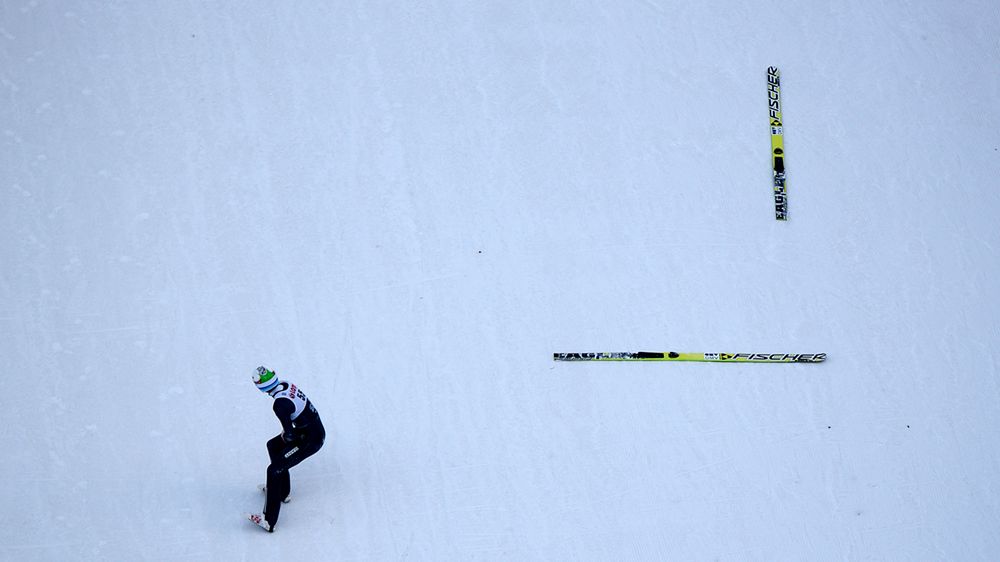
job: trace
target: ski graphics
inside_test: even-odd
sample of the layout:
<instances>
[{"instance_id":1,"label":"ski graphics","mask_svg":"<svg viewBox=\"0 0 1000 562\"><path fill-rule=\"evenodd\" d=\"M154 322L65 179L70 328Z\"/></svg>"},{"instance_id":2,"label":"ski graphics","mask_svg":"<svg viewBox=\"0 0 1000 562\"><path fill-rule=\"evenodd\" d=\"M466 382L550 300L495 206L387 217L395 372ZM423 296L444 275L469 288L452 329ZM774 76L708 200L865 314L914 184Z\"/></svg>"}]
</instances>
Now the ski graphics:
<instances>
[{"instance_id":1,"label":"ski graphics","mask_svg":"<svg viewBox=\"0 0 1000 562\"><path fill-rule=\"evenodd\" d=\"M769 106L769 113L773 183L772 183L774 198L776 220L787 221L787 189L785 171L783 137L783 122L780 97L780 73L777 67L771 66L767 71Z\"/></svg>"},{"instance_id":2,"label":"ski graphics","mask_svg":"<svg viewBox=\"0 0 1000 562\"><path fill-rule=\"evenodd\" d=\"M556 361L680 361L742 363L817 363L825 361L826 353L789 354L785 353L774 354L768 353L697 353L663 352L589 352L587 353L554 353L552 358Z\"/></svg>"}]
</instances>

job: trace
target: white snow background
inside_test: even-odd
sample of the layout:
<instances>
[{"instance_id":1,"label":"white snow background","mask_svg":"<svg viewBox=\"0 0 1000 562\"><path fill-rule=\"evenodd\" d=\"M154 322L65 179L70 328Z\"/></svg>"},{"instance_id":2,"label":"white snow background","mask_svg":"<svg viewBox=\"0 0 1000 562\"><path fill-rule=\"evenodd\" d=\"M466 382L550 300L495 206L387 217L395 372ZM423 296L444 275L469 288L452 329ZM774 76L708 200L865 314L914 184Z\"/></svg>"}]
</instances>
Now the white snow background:
<instances>
[{"instance_id":1,"label":"white snow background","mask_svg":"<svg viewBox=\"0 0 1000 562\"><path fill-rule=\"evenodd\" d=\"M2 359L0 560L995 560L1000 558L1000 320L1000 13L994 1L833 2L633 1L58 2L17 0L0 4L0 355ZM262 362L300 385L315 402L330 433L324 450L292 471L293 498L270 535L241 518L261 508L267 441L280 427L249 375ZM828 353L825 364L555 363L552 352L637 351ZM782 69L790 221L773 220L765 72L769 64Z\"/></svg>"}]
</instances>

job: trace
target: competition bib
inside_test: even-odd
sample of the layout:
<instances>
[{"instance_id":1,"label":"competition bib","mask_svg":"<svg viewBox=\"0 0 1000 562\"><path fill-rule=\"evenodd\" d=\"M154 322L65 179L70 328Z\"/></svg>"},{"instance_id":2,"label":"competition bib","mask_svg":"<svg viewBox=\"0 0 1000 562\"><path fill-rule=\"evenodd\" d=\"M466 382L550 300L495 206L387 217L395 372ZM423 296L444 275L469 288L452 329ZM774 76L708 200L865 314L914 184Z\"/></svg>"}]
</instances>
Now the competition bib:
<instances>
[{"instance_id":1,"label":"competition bib","mask_svg":"<svg viewBox=\"0 0 1000 562\"><path fill-rule=\"evenodd\" d=\"M284 382L279 384L278 389L273 395L275 399L284 398L290 399L294 405L295 409L291 416L292 421L296 420L303 411L307 408L308 400L305 394L292 383Z\"/></svg>"}]
</instances>

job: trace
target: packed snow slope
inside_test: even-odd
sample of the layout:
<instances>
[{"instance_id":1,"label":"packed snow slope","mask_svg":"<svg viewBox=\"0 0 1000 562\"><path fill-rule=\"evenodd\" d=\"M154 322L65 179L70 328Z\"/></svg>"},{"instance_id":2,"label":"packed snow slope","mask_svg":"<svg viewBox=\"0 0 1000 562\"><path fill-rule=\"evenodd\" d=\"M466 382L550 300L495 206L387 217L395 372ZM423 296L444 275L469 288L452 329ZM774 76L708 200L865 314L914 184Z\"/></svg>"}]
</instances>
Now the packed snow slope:
<instances>
[{"instance_id":1,"label":"packed snow slope","mask_svg":"<svg viewBox=\"0 0 1000 562\"><path fill-rule=\"evenodd\" d=\"M5 472L0 558L8 560L864 560L995 560L1000 554L1000 351L1000 227L1000 15L994 2L537 2L13 2L0 6L0 342L4 382L0 426ZM293 497L271 535L242 520L242 512L261 510L267 439L279 432L270 404L248 378L261 363L298 383L315 402L330 432L324 449L291 472ZM552 352L637 351L828 353L824 364L555 363ZM782 69L790 221L773 220L765 76L769 64Z\"/></svg>"}]
</instances>

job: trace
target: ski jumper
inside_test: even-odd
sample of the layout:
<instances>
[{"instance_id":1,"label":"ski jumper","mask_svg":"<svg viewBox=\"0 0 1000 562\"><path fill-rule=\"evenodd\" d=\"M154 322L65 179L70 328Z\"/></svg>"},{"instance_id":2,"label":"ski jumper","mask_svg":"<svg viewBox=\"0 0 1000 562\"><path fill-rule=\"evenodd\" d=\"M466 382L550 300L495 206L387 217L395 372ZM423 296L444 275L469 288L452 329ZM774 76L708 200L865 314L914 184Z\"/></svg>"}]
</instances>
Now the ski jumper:
<instances>
[{"instance_id":1,"label":"ski jumper","mask_svg":"<svg viewBox=\"0 0 1000 562\"><path fill-rule=\"evenodd\" d=\"M326 433L316 408L301 390L291 383L283 381L268 393L274 398L273 410L282 425L282 433L267 442L267 448L270 459L270 464L267 469L264 517L273 528L277 521L282 501L290 494L290 482L289 469L316 453L324 444Z\"/></svg>"}]
</instances>

